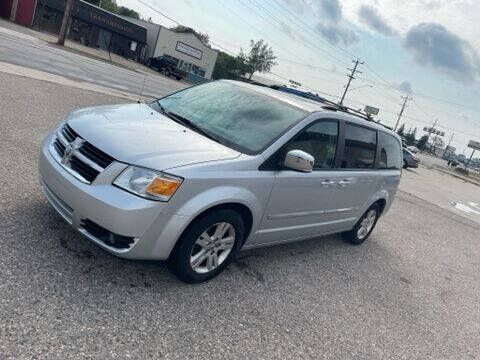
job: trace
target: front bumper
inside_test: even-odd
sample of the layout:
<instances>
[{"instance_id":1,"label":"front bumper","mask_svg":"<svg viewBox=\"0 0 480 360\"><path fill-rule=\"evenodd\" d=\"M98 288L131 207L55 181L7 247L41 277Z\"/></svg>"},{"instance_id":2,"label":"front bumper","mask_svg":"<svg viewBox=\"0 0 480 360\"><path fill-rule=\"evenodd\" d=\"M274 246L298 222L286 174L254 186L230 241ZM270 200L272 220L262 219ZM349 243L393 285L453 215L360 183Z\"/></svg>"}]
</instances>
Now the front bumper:
<instances>
[{"instance_id":1,"label":"front bumper","mask_svg":"<svg viewBox=\"0 0 480 360\"><path fill-rule=\"evenodd\" d=\"M121 257L135 259L167 259L180 232L188 221L186 217L175 215L169 212L169 203L156 202L141 198L111 185L112 181L125 169L127 165L115 161L106 169L90 184L83 183L66 171L54 158L50 152L49 147L51 136L47 136L42 144L39 165L40 184L46 197L58 213L75 229L87 238L110 253ZM85 225L87 219L112 233L131 238L133 243L126 248L120 248L112 246L91 232Z\"/></svg>"}]
</instances>

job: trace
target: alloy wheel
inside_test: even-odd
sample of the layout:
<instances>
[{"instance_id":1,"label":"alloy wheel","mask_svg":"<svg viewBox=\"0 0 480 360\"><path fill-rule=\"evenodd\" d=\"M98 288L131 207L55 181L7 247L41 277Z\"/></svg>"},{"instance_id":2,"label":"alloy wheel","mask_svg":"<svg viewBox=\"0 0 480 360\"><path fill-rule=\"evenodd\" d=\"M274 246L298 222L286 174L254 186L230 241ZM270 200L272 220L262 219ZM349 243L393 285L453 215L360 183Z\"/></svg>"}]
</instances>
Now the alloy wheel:
<instances>
[{"instance_id":1,"label":"alloy wheel","mask_svg":"<svg viewBox=\"0 0 480 360\"><path fill-rule=\"evenodd\" d=\"M371 209L364 218L360 224L360 226L358 230L357 231L357 236L360 240L366 237L369 233L373 227L377 216L377 214L376 210L372 209Z\"/></svg>"},{"instance_id":2,"label":"alloy wheel","mask_svg":"<svg viewBox=\"0 0 480 360\"><path fill-rule=\"evenodd\" d=\"M204 274L215 269L223 263L227 258L235 244L235 229L233 225L227 222L221 222L213 225L207 229L199 236L194 244L190 254L190 265L195 272Z\"/></svg>"}]
</instances>

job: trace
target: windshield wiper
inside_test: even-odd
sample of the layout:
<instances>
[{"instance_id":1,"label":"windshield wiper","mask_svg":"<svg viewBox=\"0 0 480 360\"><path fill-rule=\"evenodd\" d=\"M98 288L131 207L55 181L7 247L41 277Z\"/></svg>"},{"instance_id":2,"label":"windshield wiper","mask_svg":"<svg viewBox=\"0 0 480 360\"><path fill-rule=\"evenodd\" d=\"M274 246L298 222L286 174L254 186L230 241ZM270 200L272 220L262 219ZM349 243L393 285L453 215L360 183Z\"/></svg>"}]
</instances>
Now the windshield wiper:
<instances>
[{"instance_id":1,"label":"windshield wiper","mask_svg":"<svg viewBox=\"0 0 480 360\"><path fill-rule=\"evenodd\" d=\"M161 104L158 98L156 101L155 99L155 101L159 107L162 113L168 115L167 111L166 110Z\"/></svg>"},{"instance_id":2,"label":"windshield wiper","mask_svg":"<svg viewBox=\"0 0 480 360\"><path fill-rule=\"evenodd\" d=\"M217 142L221 144L223 144L223 142L218 138L202 128L197 125L188 119L176 113L172 112L165 111L163 107L161 107L162 111L168 116L174 120L184 125L212 140Z\"/></svg>"}]
</instances>

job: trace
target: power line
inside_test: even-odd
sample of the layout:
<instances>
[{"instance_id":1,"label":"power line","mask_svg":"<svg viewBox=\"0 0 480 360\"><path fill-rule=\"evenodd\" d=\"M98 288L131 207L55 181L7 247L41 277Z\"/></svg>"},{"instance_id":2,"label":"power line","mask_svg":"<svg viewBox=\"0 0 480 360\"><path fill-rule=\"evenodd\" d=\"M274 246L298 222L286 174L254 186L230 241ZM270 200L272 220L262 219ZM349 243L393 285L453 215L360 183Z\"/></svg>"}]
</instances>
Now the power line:
<instances>
[{"instance_id":1,"label":"power line","mask_svg":"<svg viewBox=\"0 0 480 360\"><path fill-rule=\"evenodd\" d=\"M242 18L235 14L238 18L258 32L269 39L275 44L279 47L293 56L298 59L302 60L304 59L300 57L295 53L294 53L275 42L263 32L259 30L247 22ZM242 0L237 1L257 16L264 20L267 23L275 27L279 27L274 23L268 19L260 14L260 12L253 10L249 5L245 4ZM303 45L313 51L322 56L331 56L327 53L325 53L314 44L306 40ZM223 2L221 5L231 12L233 13L232 9L227 8ZM280 25L280 31L282 31L281 27L283 22L278 20ZM255 6L259 4L253 4L251 0L246 0ZM309 65L314 68L316 66ZM310 46L305 46L308 44ZM262 7L262 9L266 9ZM319 50L320 52L316 51Z\"/></svg>"},{"instance_id":2,"label":"power line","mask_svg":"<svg viewBox=\"0 0 480 360\"><path fill-rule=\"evenodd\" d=\"M296 19L311 30L316 34L317 34L317 30L313 28L292 12L285 6L278 1L279 0L274 0L275 3L280 7L290 14L290 16L291 16ZM348 51L337 45L333 45L323 38L320 39L328 46L333 49L337 51L342 51L342 52L350 57L358 58L356 55Z\"/></svg>"},{"instance_id":3,"label":"power line","mask_svg":"<svg viewBox=\"0 0 480 360\"><path fill-rule=\"evenodd\" d=\"M396 86L390 83L379 74L366 62L366 65L376 76L382 80L382 82L377 82L373 80L364 78L357 78L363 81L375 83L395 90ZM469 108L471 109L480 111L480 108L474 106L463 104L440 98L419 93L412 93L416 95L447 103L452 105ZM162 12L147 4L142 0L136 0L153 11L159 14L170 21L178 25L184 26L184 25ZM438 127L475 138L480 138L480 136L473 135L469 133L461 131L460 130L438 125ZM318 93L335 98L340 98L340 96L324 92L305 86L304 87ZM234 56L238 55L215 42L210 41L210 43L230 54ZM428 122L411 116L403 116L415 122L427 124ZM275 73L271 72L269 73L273 75L288 81L289 79ZM396 112L386 109L381 109L385 112L396 115ZM351 99L347 100L364 105L367 104ZM273 0L283 8L287 9L280 5L277 0ZM305 64L305 66L314 67L313 65ZM425 113L427 116L431 116L429 114ZM416 105L420 110L420 106ZM292 14L288 9L289 14ZM307 25L310 29L315 30L313 29Z\"/></svg>"},{"instance_id":4,"label":"power line","mask_svg":"<svg viewBox=\"0 0 480 360\"><path fill-rule=\"evenodd\" d=\"M304 38L304 42L305 42L317 49L319 51L320 51L322 56L326 56L343 65L344 66L349 64L346 62L320 48L319 46L311 42ZM256 5L269 15L271 17L275 19L280 25L281 26L288 26L286 23L274 15L262 5L255 0L246 0L252 3L252 1L254 1ZM314 35L317 35L317 32L313 32ZM301 26L300 29L302 30ZM291 18L288 19L291 20ZM321 40L324 41L324 39Z\"/></svg>"}]
</instances>

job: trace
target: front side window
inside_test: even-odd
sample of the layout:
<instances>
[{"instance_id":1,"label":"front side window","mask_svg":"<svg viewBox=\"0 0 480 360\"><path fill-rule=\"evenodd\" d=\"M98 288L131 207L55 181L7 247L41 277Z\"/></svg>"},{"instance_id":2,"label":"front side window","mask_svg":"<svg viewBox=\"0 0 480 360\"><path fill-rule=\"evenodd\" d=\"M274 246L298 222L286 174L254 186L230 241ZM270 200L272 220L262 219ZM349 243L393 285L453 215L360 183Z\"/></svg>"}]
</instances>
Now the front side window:
<instances>
[{"instance_id":1,"label":"front side window","mask_svg":"<svg viewBox=\"0 0 480 360\"><path fill-rule=\"evenodd\" d=\"M186 119L198 128L218 139L224 144L236 150L249 154L257 154L262 151L289 128L306 116L309 112L261 93L242 85L220 81L216 81L186 89L158 100L150 105L158 111L158 102L167 112Z\"/></svg>"},{"instance_id":2,"label":"front side window","mask_svg":"<svg viewBox=\"0 0 480 360\"><path fill-rule=\"evenodd\" d=\"M345 146L343 158L341 164L341 168L354 169L369 169L374 168L376 148L376 131L374 130L361 127L349 124L345 124Z\"/></svg>"},{"instance_id":3,"label":"front side window","mask_svg":"<svg viewBox=\"0 0 480 360\"><path fill-rule=\"evenodd\" d=\"M400 145L397 139L392 136L381 131L379 131L378 136L378 141L380 152L380 156L378 166L381 169L400 169L402 164L401 155Z\"/></svg>"},{"instance_id":4,"label":"front side window","mask_svg":"<svg viewBox=\"0 0 480 360\"><path fill-rule=\"evenodd\" d=\"M324 121L320 122L317 122L303 130L288 143L286 145L282 153L283 159L288 151L295 150L301 150L313 156L314 158L314 170L318 170L332 168L334 162L338 138L338 123L333 121Z\"/></svg>"}]
</instances>

